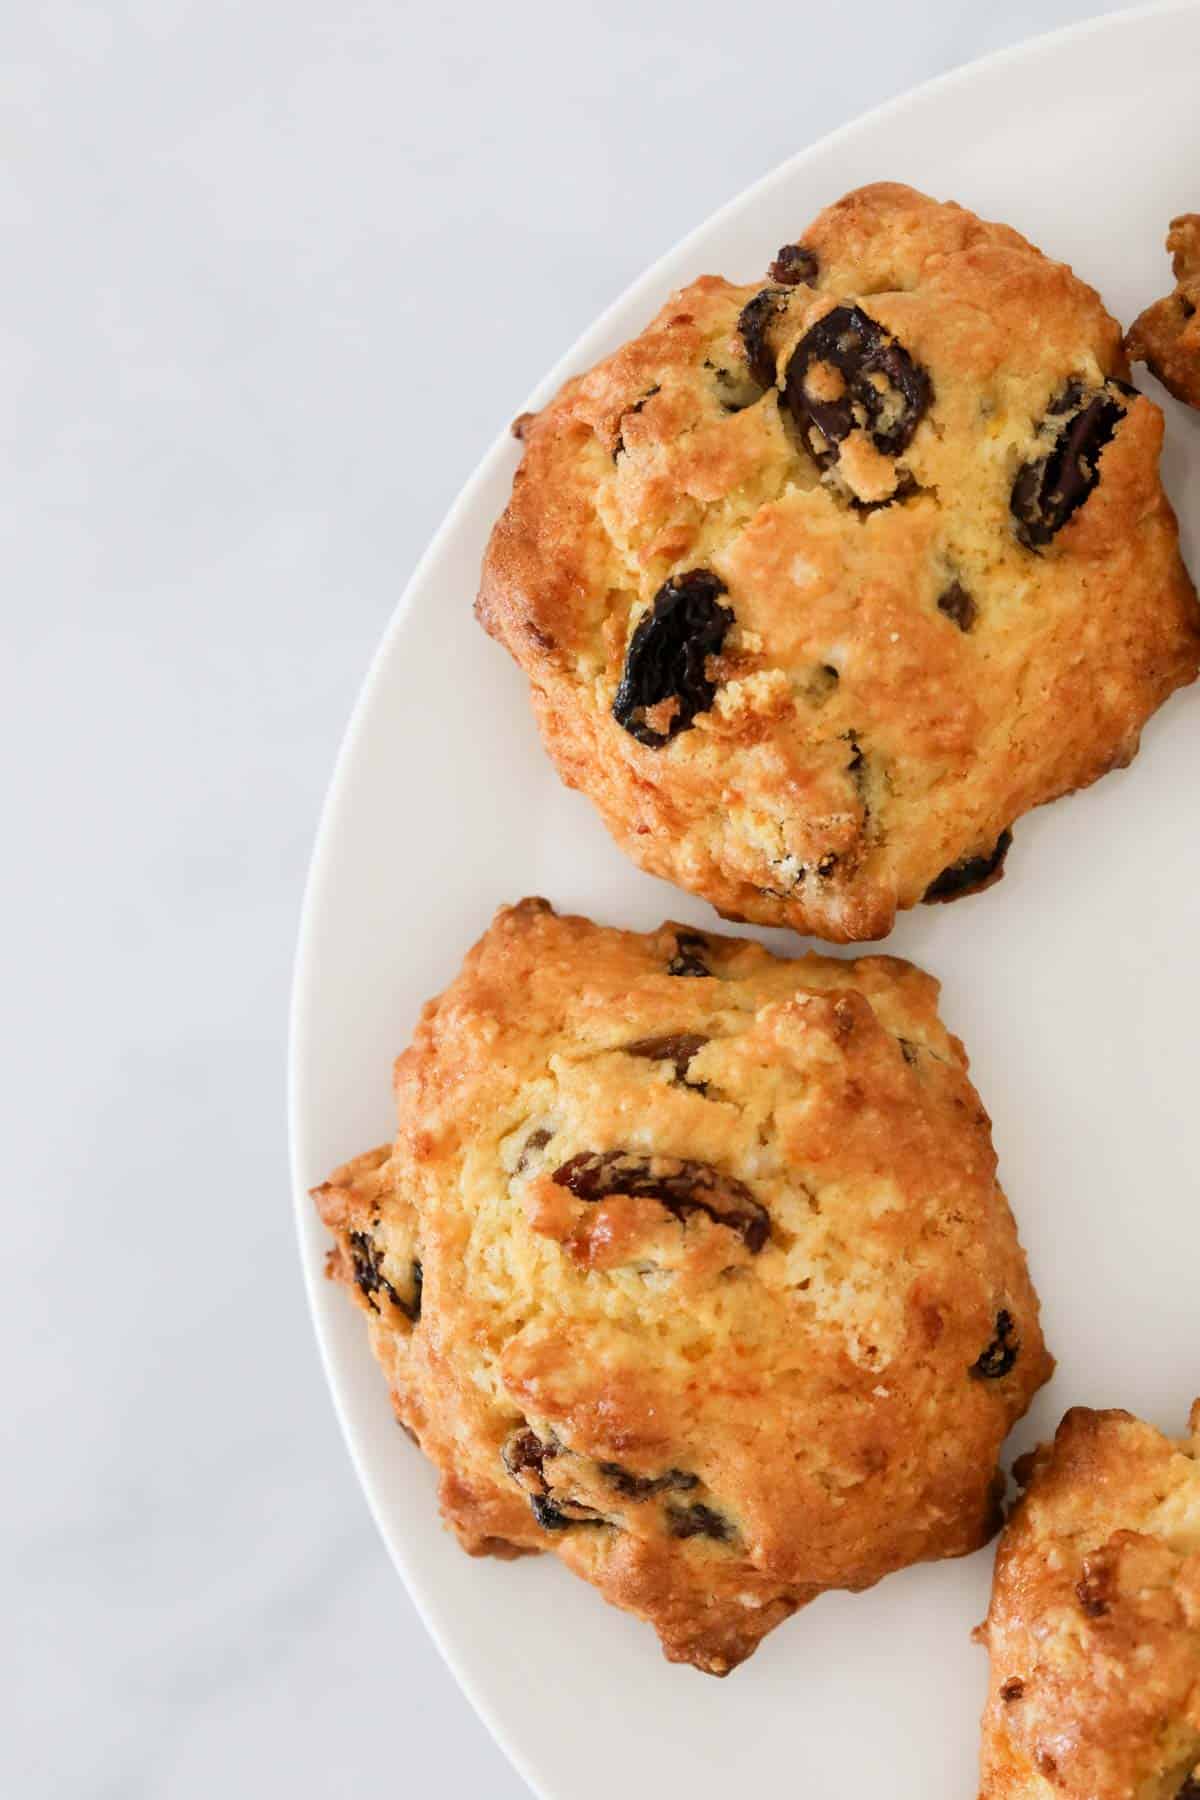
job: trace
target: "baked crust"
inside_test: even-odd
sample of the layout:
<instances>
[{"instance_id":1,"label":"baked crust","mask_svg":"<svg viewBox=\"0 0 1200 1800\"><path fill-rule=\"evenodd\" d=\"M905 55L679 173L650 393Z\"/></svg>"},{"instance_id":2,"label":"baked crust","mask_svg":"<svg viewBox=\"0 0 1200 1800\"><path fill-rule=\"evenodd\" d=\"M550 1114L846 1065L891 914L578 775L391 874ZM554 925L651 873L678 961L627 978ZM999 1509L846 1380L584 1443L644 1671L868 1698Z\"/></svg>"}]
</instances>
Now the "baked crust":
<instances>
[{"instance_id":1,"label":"baked crust","mask_svg":"<svg viewBox=\"0 0 1200 1800\"><path fill-rule=\"evenodd\" d=\"M616 1604L652 1622L669 1657L723 1675L777 1623L827 1588L865 1589L894 1568L975 1550L997 1526L998 1446L1050 1371L1023 1253L996 1175L988 1119L968 1079L965 1052L937 1018L937 982L894 958L778 960L757 944L667 925L645 936L602 928L533 900L500 912L447 991L425 1008L412 1045L396 1062L397 1140L340 1168L313 1196L336 1241L329 1267L362 1307L399 1418L440 1471L443 1516L472 1554L551 1550Z\"/></svg>"},{"instance_id":2,"label":"baked crust","mask_svg":"<svg viewBox=\"0 0 1200 1800\"><path fill-rule=\"evenodd\" d=\"M1176 1442L1124 1411L1068 1411L1053 1441L1017 1465L1017 1475L1027 1490L999 1543L990 1613L978 1635L991 1651L991 1683L983 1724L981 1800L1168 1800L1200 1793L1200 1401L1192 1409L1189 1438Z\"/></svg>"},{"instance_id":3,"label":"baked crust","mask_svg":"<svg viewBox=\"0 0 1200 1800\"><path fill-rule=\"evenodd\" d=\"M1131 362L1144 362L1174 397L1191 406L1200 408L1200 214L1182 214L1171 221L1165 247L1172 256L1176 285L1172 293L1152 304L1139 315L1126 336L1126 349Z\"/></svg>"},{"instance_id":4,"label":"baked crust","mask_svg":"<svg viewBox=\"0 0 1200 1800\"><path fill-rule=\"evenodd\" d=\"M796 282L800 250L767 289L706 275L674 295L645 331L522 422L523 458L485 558L476 614L526 672L542 737L564 781L589 795L618 843L644 868L706 898L724 915L847 941L878 938L950 868L988 865L995 844L1018 816L1131 760L1146 718L1197 671L1198 610L1158 471L1163 418L1154 403L1129 391L1119 328L1093 290L1011 230L893 183L861 188L821 213L803 240L817 273ZM837 307L859 306L914 392L905 424L897 391L875 372L879 432L856 427L839 445L801 429L784 393L796 346ZM717 652L695 657L693 720L670 698L640 714L641 741L613 717L635 634L667 582L698 570L724 590L707 611ZM1021 469L1043 470L1065 414L1098 396L1116 423L1088 455L1100 479L1052 537L1034 544L1012 508ZM835 396L841 376L818 360L813 378ZM879 451L876 437L899 438L912 437L895 455Z\"/></svg>"}]
</instances>

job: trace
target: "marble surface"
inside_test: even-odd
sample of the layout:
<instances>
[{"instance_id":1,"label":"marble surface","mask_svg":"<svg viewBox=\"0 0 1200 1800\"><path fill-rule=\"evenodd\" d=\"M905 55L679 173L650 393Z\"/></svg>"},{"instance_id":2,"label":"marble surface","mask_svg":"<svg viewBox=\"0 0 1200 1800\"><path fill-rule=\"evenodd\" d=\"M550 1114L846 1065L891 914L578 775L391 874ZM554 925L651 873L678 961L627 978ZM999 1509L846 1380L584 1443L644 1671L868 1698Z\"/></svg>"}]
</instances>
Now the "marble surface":
<instances>
[{"instance_id":1,"label":"marble surface","mask_svg":"<svg viewBox=\"0 0 1200 1800\"><path fill-rule=\"evenodd\" d=\"M10 1384L1 1503L8 1638L0 1790L24 1800L282 1794L301 1800L387 1788L514 1800L525 1792L440 1665L368 1521L323 1388L293 1245L284 1117L284 1046L290 966L304 874L325 781L360 678L408 572L473 463L543 370L636 272L710 210L787 154L876 101L986 50L1098 10L1094 3L860 5L849 35L826 2L766 0L733 13L711 0L429 8L348 0L44 1L9 18L0 86L5 148L0 207L8 253L0 308L5 636L12 679L0 715L7 793L5 1145L9 1195L0 1329Z\"/></svg>"}]
</instances>

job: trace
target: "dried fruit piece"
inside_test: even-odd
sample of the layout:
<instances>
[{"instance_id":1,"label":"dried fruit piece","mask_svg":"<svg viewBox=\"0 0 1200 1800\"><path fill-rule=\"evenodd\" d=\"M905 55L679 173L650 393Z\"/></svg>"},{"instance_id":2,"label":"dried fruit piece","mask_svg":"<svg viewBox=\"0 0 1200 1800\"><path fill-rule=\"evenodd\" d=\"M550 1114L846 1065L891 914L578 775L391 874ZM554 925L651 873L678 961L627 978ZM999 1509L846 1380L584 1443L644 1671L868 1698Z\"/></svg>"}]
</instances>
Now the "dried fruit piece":
<instances>
[{"instance_id":1,"label":"dried fruit piece","mask_svg":"<svg viewBox=\"0 0 1200 1800\"><path fill-rule=\"evenodd\" d=\"M680 1539L702 1536L721 1542L730 1542L736 1536L736 1532L728 1520L711 1508L698 1502L684 1507L669 1505L667 1509L667 1523L670 1536Z\"/></svg>"},{"instance_id":2,"label":"dried fruit piece","mask_svg":"<svg viewBox=\"0 0 1200 1800\"><path fill-rule=\"evenodd\" d=\"M626 1054L654 1061L669 1061L674 1064L676 1080L686 1084L688 1067L692 1058L710 1041L707 1037L694 1033L676 1033L644 1039L622 1046Z\"/></svg>"},{"instance_id":3,"label":"dried fruit piece","mask_svg":"<svg viewBox=\"0 0 1200 1800\"><path fill-rule=\"evenodd\" d=\"M545 1474L545 1463L561 1454L562 1445L542 1441L532 1429L526 1427L513 1432L501 1448L501 1458L508 1473L527 1494L534 1519L544 1530L557 1531L580 1525L606 1525L610 1522L591 1508L551 1490Z\"/></svg>"},{"instance_id":4,"label":"dried fruit piece","mask_svg":"<svg viewBox=\"0 0 1200 1800\"><path fill-rule=\"evenodd\" d=\"M949 618L965 633L971 630L977 616L977 608L972 598L959 580L955 579L939 595L937 603L939 610Z\"/></svg>"},{"instance_id":5,"label":"dried fruit piece","mask_svg":"<svg viewBox=\"0 0 1200 1800\"><path fill-rule=\"evenodd\" d=\"M676 951L668 966L668 974L679 977L703 978L712 976L713 972L704 960L704 955L708 949L707 941L701 933L676 932Z\"/></svg>"},{"instance_id":6,"label":"dried fruit piece","mask_svg":"<svg viewBox=\"0 0 1200 1800\"><path fill-rule=\"evenodd\" d=\"M545 1128L539 1128L534 1130L524 1142L515 1167L515 1173L519 1175L525 1172L530 1162L550 1141L552 1134L550 1130Z\"/></svg>"},{"instance_id":7,"label":"dried fruit piece","mask_svg":"<svg viewBox=\"0 0 1200 1800\"><path fill-rule=\"evenodd\" d=\"M1000 836L992 850L984 855L969 857L947 867L928 887L923 897L926 902L944 901L956 898L987 883L1003 865L1012 841L1012 831L1006 829Z\"/></svg>"},{"instance_id":8,"label":"dried fruit piece","mask_svg":"<svg viewBox=\"0 0 1200 1800\"><path fill-rule=\"evenodd\" d=\"M776 357L769 344L770 325L787 310L788 298L786 291L777 287L765 287L743 307L739 316L737 329L742 340L751 374L763 389L775 387L777 379Z\"/></svg>"},{"instance_id":9,"label":"dried fruit piece","mask_svg":"<svg viewBox=\"0 0 1200 1800\"><path fill-rule=\"evenodd\" d=\"M699 569L671 578L660 588L649 611L640 620L629 643L624 672L611 710L618 724L643 745L658 749L692 725L696 715L710 709L717 687L705 670L708 658L719 653L734 618L733 610L719 603L718 596L726 592L725 584L711 571ZM647 711L672 701L676 704L664 730L646 721Z\"/></svg>"},{"instance_id":10,"label":"dried fruit piece","mask_svg":"<svg viewBox=\"0 0 1200 1800\"><path fill-rule=\"evenodd\" d=\"M657 1477L640 1477L616 1462L602 1461L597 1464L598 1470L622 1496L639 1501L670 1491L689 1491L699 1485L699 1477L694 1474L674 1468Z\"/></svg>"},{"instance_id":11,"label":"dried fruit piece","mask_svg":"<svg viewBox=\"0 0 1200 1800\"><path fill-rule=\"evenodd\" d=\"M753 1254L763 1250L770 1231L769 1215L744 1184L706 1163L669 1156L617 1150L604 1152L582 1152L556 1170L553 1179L585 1202L596 1203L616 1194L655 1200L683 1223L693 1213L702 1212L714 1222L736 1232Z\"/></svg>"},{"instance_id":12,"label":"dried fruit piece","mask_svg":"<svg viewBox=\"0 0 1200 1800\"><path fill-rule=\"evenodd\" d=\"M981 1354L971 1368L972 1375L985 1379L998 1379L1008 1374L1016 1363L1019 1351L1019 1340L1016 1335L1015 1323L1010 1313L1002 1308L996 1315L994 1339Z\"/></svg>"},{"instance_id":13,"label":"dried fruit piece","mask_svg":"<svg viewBox=\"0 0 1200 1800\"><path fill-rule=\"evenodd\" d=\"M381 1311L375 1296L381 1293L414 1324L420 1319L423 1279L423 1270L420 1261L412 1261L410 1271L411 1295L405 1300L383 1273L383 1254L372 1236L366 1232L349 1232L349 1246L356 1284L377 1312Z\"/></svg>"},{"instance_id":14,"label":"dried fruit piece","mask_svg":"<svg viewBox=\"0 0 1200 1800\"><path fill-rule=\"evenodd\" d=\"M1088 498L1098 482L1100 454L1112 438L1126 411L1114 394L1128 395L1126 385L1110 381L1103 390L1089 394L1078 381L1071 381L1051 405L1041 430L1053 432L1053 442L1043 456L1023 464L1013 484L1010 506L1017 523L1017 537L1027 548L1036 549L1049 543Z\"/></svg>"},{"instance_id":15,"label":"dried fruit piece","mask_svg":"<svg viewBox=\"0 0 1200 1800\"><path fill-rule=\"evenodd\" d=\"M838 445L856 428L866 429L877 451L895 457L906 448L933 398L931 378L902 345L857 306L837 306L824 316L801 338L788 363L785 388L787 403L816 460L824 466L838 459Z\"/></svg>"},{"instance_id":16,"label":"dried fruit piece","mask_svg":"<svg viewBox=\"0 0 1200 1800\"><path fill-rule=\"evenodd\" d=\"M801 243L783 245L768 269L769 278L774 282L787 286L816 283L819 267L817 253Z\"/></svg>"}]
</instances>

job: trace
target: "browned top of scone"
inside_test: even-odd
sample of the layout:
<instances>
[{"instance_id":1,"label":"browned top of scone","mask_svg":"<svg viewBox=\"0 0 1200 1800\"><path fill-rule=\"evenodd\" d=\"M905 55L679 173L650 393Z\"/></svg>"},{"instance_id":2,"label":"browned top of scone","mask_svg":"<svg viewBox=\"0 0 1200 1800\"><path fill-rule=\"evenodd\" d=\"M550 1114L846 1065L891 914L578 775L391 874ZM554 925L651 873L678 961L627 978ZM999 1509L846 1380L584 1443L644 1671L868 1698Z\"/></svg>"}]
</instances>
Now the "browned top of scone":
<instances>
[{"instance_id":1,"label":"browned top of scone","mask_svg":"<svg viewBox=\"0 0 1200 1800\"><path fill-rule=\"evenodd\" d=\"M1128 388L1119 328L1090 287L1007 228L889 182L858 190L822 213L764 287L704 276L673 296L647 329L523 423L524 455L484 564L478 616L526 671L546 744L566 780L591 795L620 844L645 867L703 895L728 914L845 940L879 937L953 865L975 865L947 885L978 885L1005 830L1020 814L1129 760L1147 715L1197 668L1197 611L1158 474L1161 413Z\"/></svg>"},{"instance_id":2,"label":"browned top of scone","mask_svg":"<svg viewBox=\"0 0 1200 1800\"><path fill-rule=\"evenodd\" d=\"M1028 1490L1000 1542L990 1612L980 1635L991 1650L991 1687L983 1724L982 1800L1192 1800L1200 1790L1200 1733L1200 1465L1197 1458L1200 1405L1196 1404L1189 1438L1177 1443L1125 1412L1075 1409L1066 1415L1054 1440L1017 1468Z\"/></svg>"},{"instance_id":3,"label":"browned top of scone","mask_svg":"<svg viewBox=\"0 0 1200 1800\"><path fill-rule=\"evenodd\" d=\"M333 1264L366 1309L400 1417L441 1471L443 1512L468 1549L553 1549L612 1600L652 1620L670 1654L720 1674L749 1653L765 1631L824 1587L865 1587L898 1565L975 1548L994 1526L997 1446L1049 1370L1026 1266L996 1175L987 1117L967 1077L964 1051L937 1018L937 983L893 958L777 960L759 945L669 925L647 935L608 930L530 900L500 913L446 992L429 1006L396 1069L397 1141L338 1171L316 1197L337 1242Z\"/></svg>"},{"instance_id":4,"label":"browned top of scone","mask_svg":"<svg viewBox=\"0 0 1200 1800\"><path fill-rule=\"evenodd\" d=\"M1131 361L1144 362L1176 398L1194 407L1200 407L1200 214L1190 213L1173 218L1167 238L1167 249L1172 255L1176 286L1172 292L1146 309L1136 319L1126 338L1126 349Z\"/></svg>"}]
</instances>

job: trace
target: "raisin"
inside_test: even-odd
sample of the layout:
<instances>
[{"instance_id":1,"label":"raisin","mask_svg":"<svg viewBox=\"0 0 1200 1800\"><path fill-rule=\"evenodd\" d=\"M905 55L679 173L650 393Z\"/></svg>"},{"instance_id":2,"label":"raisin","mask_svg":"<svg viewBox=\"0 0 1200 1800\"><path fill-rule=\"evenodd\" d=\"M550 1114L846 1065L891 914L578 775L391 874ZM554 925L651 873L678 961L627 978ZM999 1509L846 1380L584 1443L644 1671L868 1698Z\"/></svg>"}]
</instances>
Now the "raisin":
<instances>
[{"instance_id":1,"label":"raisin","mask_svg":"<svg viewBox=\"0 0 1200 1800\"><path fill-rule=\"evenodd\" d=\"M1000 1688L1000 1697L1006 1704L1011 1703L1023 1697L1025 1689L1025 1685L1022 1679L1014 1677L1007 1680Z\"/></svg>"},{"instance_id":2,"label":"raisin","mask_svg":"<svg viewBox=\"0 0 1200 1800\"><path fill-rule=\"evenodd\" d=\"M552 1134L548 1129L538 1128L532 1132L524 1142L515 1167L515 1174L525 1173L531 1159L550 1142Z\"/></svg>"},{"instance_id":3,"label":"raisin","mask_svg":"<svg viewBox=\"0 0 1200 1800\"><path fill-rule=\"evenodd\" d=\"M582 1503L561 1495L552 1497L545 1473L545 1463L559 1455L562 1446L552 1442L546 1444L528 1427L513 1432L502 1447L501 1458L508 1473L526 1493L534 1518L543 1529L556 1531L582 1525L605 1525L610 1522Z\"/></svg>"},{"instance_id":4,"label":"raisin","mask_svg":"<svg viewBox=\"0 0 1200 1800\"><path fill-rule=\"evenodd\" d=\"M1016 1363L1019 1351L1019 1340L1016 1335L1015 1323L1010 1313L1002 1308L997 1314L995 1322L995 1336L971 1367L971 1374L982 1379L999 1379L1008 1374Z\"/></svg>"},{"instance_id":5,"label":"raisin","mask_svg":"<svg viewBox=\"0 0 1200 1800\"><path fill-rule=\"evenodd\" d=\"M523 441L529 427L538 415L534 412L527 411L520 414L511 423L510 430L512 437L519 441Z\"/></svg>"},{"instance_id":6,"label":"raisin","mask_svg":"<svg viewBox=\"0 0 1200 1800\"><path fill-rule=\"evenodd\" d=\"M971 630L977 616L976 605L967 591L956 578L939 596L937 602L939 610L955 623L961 631L965 633Z\"/></svg>"},{"instance_id":7,"label":"raisin","mask_svg":"<svg viewBox=\"0 0 1200 1800\"><path fill-rule=\"evenodd\" d=\"M1055 439L1045 455L1022 465L1012 487L1010 506L1017 523L1017 537L1027 548L1036 549L1049 543L1088 498L1100 479L1099 458L1124 416L1124 406L1112 396L1112 390L1123 391L1123 384L1109 382L1104 390L1089 394L1080 383L1072 380L1050 406L1041 430L1051 426Z\"/></svg>"},{"instance_id":8,"label":"raisin","mask_svg":"<svg viewBox=\"0 0 1200 1800\"><path fill-rule=\"evenodd\" d=\"M918 1051L916 1045L903 1037L897 1039L904 1061L910 1065L915 1065L918 1060Z\"/></svg>"},{"instance_id":9,"label":"raisin","mask_svg":"<svg viewBox=\"0 0 1200 1800\"><path fill-rule=\"evenodd\" d=\"M894 338L857 306L838 306L818 321L801 339L788 362L785 388L787 403L798 426L804 430L814 457L824 467L838 460L838 446L856 427L868 430L873 444L880 452L894 457L906 448L934 397L929 375ZM841 374L842 394L828 399L811 395L809 376L815 365L827 365ZM820 441L815 443L807 428L814 427ZM883 377L883 388L877 386L873 377Z\"/></svg>"},{"instance_id":10,"label":"raisin","mask_svg":"<svg viewBox=\"0 0 1200 1800\"><path fill-rule=\"evenodd\" d=\"M676 1081L686 1084L688 1068L691 1060L710 1040L705 1036L692 1033L678 1033L644 1039L623 1046L626 1054L654 1061L668 1061L674 1064Z\"/></svg>"},{"instance_id":11,"label":"raisin","mask_svg":"<svg viewBox=\"0 0 1200 1800\"><path fill-rule=\"evenodd\" d=\"M736 1535L728 1520L711 1508L698 1501L684 1507L671 1505L667 1506L667 1522L670 1535L678 1540L701 1536L722 1542L728 1542Z\"/></svg>"},{"instance_id":12,"label":"raisin","mask_svg":"<svg viewBox=\"0 0 1200 1800\"><path fill-rule=\"evenodd\" d=\"M1002 867L1012 842L1011 830L1006 829L1000 836L992 850L982 855L967 858L947 867L927 888L923 897L926 903L954 899L984 884Z\"/></svg>"},{"instance_id":13,"label":"raisin","mask_svg":"<svg viewBox=\"0 0 1200 1800\"><path fill-rule=\"evenodd\" d=\"M768 276L774 282L787 286L803 284L814 285L818 274L819 263L816 253L802 243L783 245L768 269Z\"/></svg>"},{"instance_id":14,"label":"raisin","mask_svg":"<svg viewBox=\"0 0 1200 1800\"><path fill-rule=\"evenodd\" d=\"M622 1496L638 1500L649 1498L668 1491L689 1491L699 1485L699 1477L694 1474L674 1468L657 1477L641 1477L616 1462L603 1461L597 1464L599 1471Z\"/></svg>"},{"instance_id":15,"label":"raisin","mask_svg":"<svg viewBox=\"0 0 1200 1800\"><path fill-rule=\"evenodd\" d=\"M725 584L714 574L700 568L670 579L660 588L649 611L640 619L629 644L624 671L611 711L618 724L643 745L658 749L692 725L696 716L710 709L717 688L706 672L707 659L718 654L734 618L733 610L720 604L717 596L726 592ZM664 732L646 722L646 711L674 699L676 707Z\"/></svg>"},{"instance_id":16,"label":"raisin","mask_svg":"<svg viewBox=\"0 0 1200 1800\"><path fill-rule=\"evenodd\" d=\"M761 1251L769 1237L770 1215L743 1184L706 1163L669 1156L615 1150L603 1153L587 1152L576 1155L555 1172L553 1179L584 1201L592 1204L618 1194L655 1200L683 1223L694 1212L702 1212L715 1223L736 1231L752 1254Z\"/></svg>"},{"instance_id":17,"label":"raisin","mask_svg":"<svg viewBox=\"0 0 1200 1800\"><path fill-rule=\"evenodd\" d=\"M656 384L651 387L632 405L624 410L621 415L621 421L631 414L636 414L641 412L648 400L661 391L660 384ZM619 422L616 443L612 454L614 464L624 452L625 448L623 436Z\"/></svg>"},{"instance_id":18,"label":"raisin","mask_svg":"<svg viewBox=\"0 0 1200 1800\"><path fill-rule=\"evenodd\" d=\"M574 1524L582 1522L570 1518L546 1497L532 1494L529 1498L532 1513L539 1526L548 1531L558 1531L567 1529Z\"/></svg>"},{"instance_id":19,"label":"raisin","mask_svg":"<svg viewBox=\"0 0 1200 1800\"><path fill-rule=\"evenodd\" d=\"M677 977L704 978L712 976L712 971L702 957L708 950L707 940L702 934L690 932L676 932L676 951L668 966L668 974Z\"/></svg>"},{"instance_id":20,"label":"raisin","mask_svg":"<svg viewBox=\"0 0 1200 1800\"><path fill-rule=\"evenodd\" d=\"M507 1440L501 1449L501 1456L508 1473L523 1485L527 1485L521 1478L530 1473L544 1492L546 1488L544 1473L544 1462L558 1454L558 1445L544 1443L531 1428L515 1431Z\"/></svg>"},{"instance_id":21,"label":"raisin","mask_svg":"<svg viewBox=\"0 0 1200 1800\"><path fill-rule=\"evenodd\" d=\"M1183 1784L1177 1791L1175 1800L1200 1800L1200 1776L1195 1771L1186 1778Z\"/></svg>"},{"instance_id":22,"label":"raisin","mask_svg":"<svg viewBox=\"0 0 1200 1800\"><path fill-rule=\"evenodd\" d=\"M414 1323L420 1318L423 1272L421 1263L414 1260L411 1265L412 1300L404 1300L382 1272L383 1256L374 1240L368 1233L350 1232L349 1237L350 1252L356 1284L377 1312L381 1311L376 1296L381 1293L402 1313Z\"/></svg>"},{"instance_id":23,"label":"raisin","mask_svg":"<svg viewBox=\"0 0 1200 1800\"><path fill-rule=\"evenodd\" d=\"M1093 1570L1085 1561L1083 1577L1075 1585L1076 1597L1083 1612L1091 1618L1105 1617L1109 1610L1109 1594L1108 1571L1102 1567Z\"/></svg>"},{"instance_id":24,"label":"raisin","mask_svg":"<svg viewBox=\"0 0 1200 1800\"><path fill-rule=\"evenodd\" d=\"M771 323L787 310L787 294L780 288L765 287L743 307L738 319L737 328L744 347L750 372L763 389L775 387L777 379L776 359L767 339Z\"/></svg>"}]
</instances>

